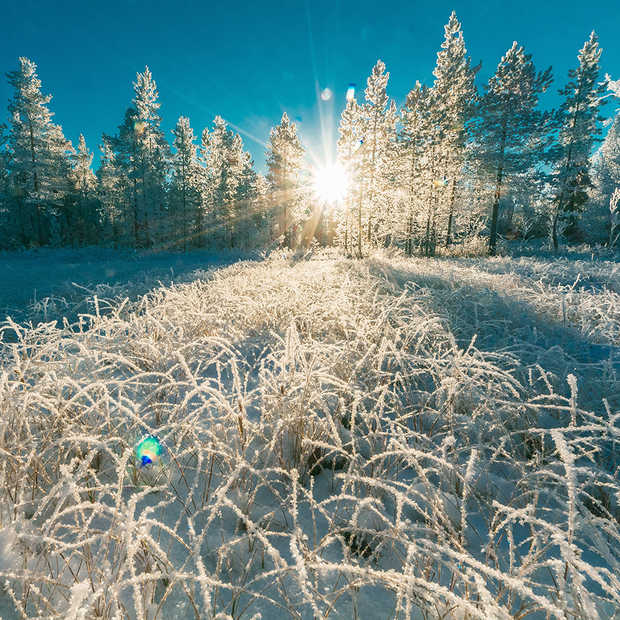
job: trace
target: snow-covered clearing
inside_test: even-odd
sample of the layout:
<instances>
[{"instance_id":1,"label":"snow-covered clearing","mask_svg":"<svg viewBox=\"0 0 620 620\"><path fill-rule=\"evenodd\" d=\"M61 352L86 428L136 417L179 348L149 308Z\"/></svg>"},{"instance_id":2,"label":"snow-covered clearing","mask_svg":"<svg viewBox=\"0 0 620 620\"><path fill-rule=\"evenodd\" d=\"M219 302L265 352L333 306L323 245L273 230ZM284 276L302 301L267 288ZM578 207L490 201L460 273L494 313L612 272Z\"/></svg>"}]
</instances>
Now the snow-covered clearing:
<instances>
[{"instance_id":1,"label":"snow-covered clearing","mask_svg":"<svg viewBox=\"0 0 620 620\"><path fill-rule=\"evenodd\" d=\"M7 586L0 596L0 614L7 618L285 618L613 618L620 607L620 494L616 446L619 436L620 275L616 263L495 259L407 259L380 253L360 262L324 253L309 260L279 257L196 273L185 282L152 289L145 297L112 302L71 327L50 323L28 328L6 321L0 388L0 576ZM156 435L164 445L164 464L138 466L133 447L144 435Z\"/></svg>"}]
</instances>

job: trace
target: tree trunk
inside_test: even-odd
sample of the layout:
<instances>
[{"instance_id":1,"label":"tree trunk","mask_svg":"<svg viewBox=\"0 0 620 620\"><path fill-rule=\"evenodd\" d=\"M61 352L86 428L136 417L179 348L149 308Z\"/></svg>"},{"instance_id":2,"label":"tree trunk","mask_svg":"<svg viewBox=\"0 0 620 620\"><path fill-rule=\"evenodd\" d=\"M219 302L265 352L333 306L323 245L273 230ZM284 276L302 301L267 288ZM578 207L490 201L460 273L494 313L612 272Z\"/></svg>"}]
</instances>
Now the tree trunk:
<instances>
[{"instance_id":1,"label":"tree trunk","mask_svg":"<svg viewBox=\"0 0 620 620\"><path fill-rule=\"evenodd\" d=\"M502 137L500 147L500 155L494 199L492 210L491 225L489 241L489 255L493 257L496 253L498 216L503 174L504 162L504 156L506 140L507 126L507 120L505 116L504 117L502 128Z\"/></svg>"},{"instance_id":2,"label":"tree trunk","mask_svg":"<svg viewBox=\"0 0 620 620\"><path fill-rule=\"evenodd\" d=\"M453 214L455 198L455 184L456 186L455 178L453 178L452 183L450 203L446 240L445 247L449 247L451 243L451 238L453 219Z\"/></svg>"}]
</instances>

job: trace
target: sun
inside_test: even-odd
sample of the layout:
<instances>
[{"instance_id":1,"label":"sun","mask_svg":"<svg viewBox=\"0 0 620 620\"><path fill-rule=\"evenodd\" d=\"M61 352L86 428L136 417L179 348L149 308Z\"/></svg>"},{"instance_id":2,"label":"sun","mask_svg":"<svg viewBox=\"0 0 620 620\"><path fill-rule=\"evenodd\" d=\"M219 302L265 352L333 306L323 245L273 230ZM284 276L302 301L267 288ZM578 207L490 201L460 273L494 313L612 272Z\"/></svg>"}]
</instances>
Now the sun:
<instances>
[{"instance_id":1,"label":"sun","mask_svg":"<svg viewBox=\"0 0 620 620\"><path fill-rule=\"evenodd\" d=\"M313 188L316 195L320 200L331 205L334 205L343 201L347 193L349 183L347 174L343 167L339 164L334 164L315 169L314 173Z\"/></svg>"}]
</instances>

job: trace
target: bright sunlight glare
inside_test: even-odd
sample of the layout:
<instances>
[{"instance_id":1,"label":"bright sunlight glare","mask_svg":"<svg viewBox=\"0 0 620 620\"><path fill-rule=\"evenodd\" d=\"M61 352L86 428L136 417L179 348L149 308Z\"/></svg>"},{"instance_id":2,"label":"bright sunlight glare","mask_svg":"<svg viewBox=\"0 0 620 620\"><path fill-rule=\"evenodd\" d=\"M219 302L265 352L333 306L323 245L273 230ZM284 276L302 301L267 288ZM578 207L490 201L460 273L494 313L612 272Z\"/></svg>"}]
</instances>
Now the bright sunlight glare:
<instances>
[{"instance_id":1,"label":"bright sunlight glare","mask_svg":"<svg viewBox=\"0 0 620 620\"><path fill-rule=\"evenodd\" d=\"M314 191L320 200L330 204L340 203L346 195L348 188L348 177L343 167L338 164L334 164L315 169L313 185Z\"/></svg>"}]
</instances>

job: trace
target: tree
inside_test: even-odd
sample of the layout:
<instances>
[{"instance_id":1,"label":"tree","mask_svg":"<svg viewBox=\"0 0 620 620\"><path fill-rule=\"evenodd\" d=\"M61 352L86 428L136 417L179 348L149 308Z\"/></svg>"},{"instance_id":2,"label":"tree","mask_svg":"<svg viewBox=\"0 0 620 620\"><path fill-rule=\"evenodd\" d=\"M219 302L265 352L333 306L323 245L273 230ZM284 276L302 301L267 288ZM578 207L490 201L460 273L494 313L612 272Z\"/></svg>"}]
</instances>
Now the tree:
<instances>
[{"instance_id":1,"label":"tree","mask_svg":"<svg viewBox=\"0 0 620 620\"><path fill-rule=\"evenodd\" d=\"M363 139L363 148L360 152L359 162L361 177L359 212L363 210L364 201L367 203L367 243L373 242L373 231L378 238L381 225L381 215L385 211L389 197L387 193L390 168L389 162L394 153L396 114L394 102L390 103L386 92L389 75L383 62L378 59L367 81L367 86L365 90L365 102L362 107ZM362 254L361 243L361 234L358 239L358 255Z\"/></svg>"},{"instance_id":2,"label":"tree","mask_svg":"<svg viewBox=\"0 0 620 620\"><path fill-rule=\"evenodd\" d=\"M104 232L103 239L107 242L112 241L114 248L118 247L122 218L127 215L122 209L123 199L121 189L122 184L119 174L119 169L116 163L115 156L108 140L104 137L103 143L100 147L100 166L97 172L96 192L100 207L101 223Z\"/></svg>"},{"instance_id":3,"label":"tree","mask_svg":"<svg viewBox=\"0 0 620 620\"><path fill-rule=\"evenodd\" d=\"M72 147L64 137L61 128L51 122L52 114L48 108L51 96L41 93L41 82L38 77L36 64L25 57L20 57L18 69L7 74L8 80L14 91L8 107L11 118L10 132L8 138L8 148L10 156L9 171L9 181L17 212L20 241L25 245L32 241L42 245L51 241L54 233L54 220L69 188L69 162L67 156Z\"/></svg>"},{"instance_id":4,"label":"tree","mask_svg":"<svg viewBox=\"0 0 620 620\"><path fill-rule=\"evenodd\" d=\"M173 146L176 150L172 157L171 209L176 221L181 223L179 227L182 235L181 245L186 252L189 237L194 238L197 213L201 206L200 184L202 171L197 160L197 148L194 143L195 137L188 118L181 116L178 120L175 128L172 132L174 136Z\"/></svg>"},{"instance_id":5,"label":"tree","mask_svg":"<svg viewBox=\"0 0 620 620\"><path fill-rule=\"evenodd\" d=\"M433 91L437 107L435 111L441 124L440 141L441 159L443 163L443 171L442 178L446 180L446 188L449 192L447 213L446 247L450 245L453 225L455 199L457 186L460 181L465 151L465 143L467 135L467 124L472 115L477 94L473 78L480 67L471 68L460 24L453 11L447 24L444 28L445 32L444 40L437 55L437 63L433 73L435 80Z\"/></svg>"},{"instance_id":6,"label":"tree","mask_svg":"<svg viewBox=\"0 0 620 620\"><path fill-rule=\"evenodd\" d=\"M73 153L71 158L72 166L70 177L72 187L71 200L67 201L66 216L67 233L65 241L70 241L79 245L96 241L96 232L99 222L95 192L96 188L96 178L91 168L94 155L88 149L85 142L84 136L80 133L77 151Z\"/></svg>"},{"instance_id":7,"label":"tree","mask_svg":"<svg viewBox=\"0 0 620 620\"><path fill-rule=\"evenodd\" d=\"M599 109L606 83L597 83L599 75L599 63L601 52L596 35L593 31L578 55L579 67L569 71L569 81L565 87L558 92L565 98L557 112L558 136L557 151L555 155L555 181L557 188L551 215L551 233L554 249L558 250L558 227L561 220L574 230L578 215L582 210L588 198L588 191L592 186L590 174L590 156L594 142L601 132Z\"/></svg>"},{"instance_id":8,"label":"tree","mask_svg":"<svg viewBox=\"0 0 620 620\"><path fill-rule=\"evenodd\" d=\"M284 236L284 242L287 247L292 247L293 243L292 227L297 224L303 212L303 197L301 193L301 178L304 150L297 135L296 125L290 122L285 111L282 116L280 124L273 128L270 133L270 138L266 155L268 171L267 177L272 207L276 213L279 224L279 235Z\"/></svg>"},{"instance_id":9,"label":"tree","mask_svg":"<svg viewBox=\"0 0 620 620\"><path fill-rule=\"evenodd\" d=\"M159 236L166 236L165 223L167 218L165 185L169 155L169 148L160 126L159 106L157 86L147 65L143 73L138 73L136 81L133 85L135 95L133 101L136 112L134 122L135 146L134 175L137 181L138 223L140 234L138 235L140 244L149 248Z\"/></svg>"},{"instance_id":10,"label":"tree","mask_svg":"<svg viewBox=\"0 0 620 620\"><path fill-rule=\"evenodd\" d=\"M359 150L363 141L363 126L361 108L353 96L348 101L341 115L339 127L339 137L337 145L338 162L346 172L349 184L349 189L347 193L344 209L340 212L341 218L337 223L337 234L348 253L353 254L354 236L356 234L358 249L361 245L362 233L361 202L361 181L360 168L358 159L361 154ZM354 204L358 205L358 217L354 218ZM357 219L357 227L354 226L354 219Z\"/></svg>"},{"instance_id":11,"label":"tree","mask_svg":"<svg viewBox=\"0 0 620 620\"><path fill-rule=\"evenodd\" d=\"M401 113L401 122L402 128L400 134L401 155L399 159L402 182L407 204L404 229L405 249L408 255L412 255L413 251L414 232L417 218L422 212L425 203L430 204L430 195L428 191L428 181L426 172L429 158L428 150L431 137L431 94L429 89L417 82L415 88L410 91L407 97Z\"/></svg>"},{"instance_id":12,"label":"tree","mask_svg":"<svg viewBox=\"0 0 620 620\"><path fill-rule=\"evenodd\" d=\"M202 134L201 157L206 171L205 186L205 201L208 209L209 225L211 232L211 241L221 247L231 247L234 240L234 223L236 215L236 202L244 165L243 144L241 138L227 127L226 123L222 117L216 116L213 122L212 130L205 129Z\"/></svg>"},{"instance_id":13,"label":"tree","mask_svg":"<svg viewBox=\"0 0 620 620\"><path fill-rule=\"evenodd\" d=\"M512 176L524 173L538 165L546 147L546 133L549 117L537 110L539 95L547 89L552 81L551 68L541 73L536 73L531 57L515 41L498 65L495 75L490 78L479 104L479 123L476 129L479 156L482 165L494 170L495 190L491 214L489 245L489 254L495 255L497 240L499 204L504 188Z\"/></svg>"}]
</instances>

